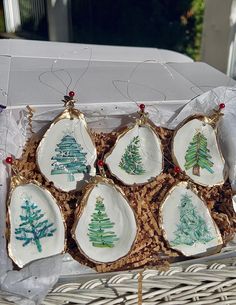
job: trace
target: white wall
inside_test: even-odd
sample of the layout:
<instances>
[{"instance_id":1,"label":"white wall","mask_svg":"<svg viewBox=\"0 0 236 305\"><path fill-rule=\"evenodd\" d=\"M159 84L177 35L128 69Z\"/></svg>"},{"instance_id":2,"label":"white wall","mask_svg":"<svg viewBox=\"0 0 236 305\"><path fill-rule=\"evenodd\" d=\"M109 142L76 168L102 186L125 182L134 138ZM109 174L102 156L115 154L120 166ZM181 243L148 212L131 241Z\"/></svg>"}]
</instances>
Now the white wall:
<instances>
[{"instance_id":1,"label":"white wall","mask_svg":"<svg viewBox=\"0 0 236 305\"><path fill-rule=\"evenodd\" d=\"M70 21L69 12L70 0L47 0L47 8L48 22L49 36L49 40L53 41L57 41L66 42L70 41Z\"/></svg>"},{"instance_id":2,"label":"white wall","mask_svg":"<svg viewBox=\"0 0 236 305\"><path fill-rule=\"evenodd\" d=\"M201 54L201 60L216 68L225 73L227 72L228 59L229 53L229 48L231 36L231 31L230 20L232 1L234 0L205 0L205 7L204 20L202 41Z\"/></svg>"},{"instance_id":3,"label":"white wall","mask_svg":"<svg viewBox=\"0 0 236 305\"><path fill-rule=\"evenodd\" d=\"M21 24L19 7L19 3L18 0L3 0L4 11L5 23L6 28L6 32L15 32L17 29L18 31Z\"/></svg>"}]
</instances>

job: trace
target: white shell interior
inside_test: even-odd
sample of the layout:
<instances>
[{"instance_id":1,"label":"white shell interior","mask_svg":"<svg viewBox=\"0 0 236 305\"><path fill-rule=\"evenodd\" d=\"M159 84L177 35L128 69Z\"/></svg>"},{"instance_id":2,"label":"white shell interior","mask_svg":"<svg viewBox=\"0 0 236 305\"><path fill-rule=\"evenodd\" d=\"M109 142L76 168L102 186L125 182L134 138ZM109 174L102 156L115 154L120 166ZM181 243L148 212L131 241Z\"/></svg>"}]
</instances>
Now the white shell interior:
<instances>
[{"instance_id":1,"label":"white shell interior","mask_svg":"<svg viewBox=\"0 0 236 305\"><path fill-rule=\"evenodd\" d=\"M47 191L32 183L22 185L17 187L13 190L9 206L10 226L10 240L8 245L9 253L16 264L21 267L34 260L47 257L61 253L64 251L65 237L65 228L61 212L54 197ZM31 242L25 246L23 246L23 240L16 240L15 229L19 228L23 221L20 219L20 215L25 215L22 206L27 198L31 203L35 203L41 211L40 214L44 214L41 219L36 222L41 222L47 219L49 223L53 223L52 229L56 229L52 236L43 237L39 240L42 248L42 252L39 252L35 243ZM32 233L26 236L32 237Z\"/></svg>"},{"instance_id":2,"label":"white shell interior","mask_svg":"<svg viewBox=\"0 0 236 305\"><path fill-rule=\"evenodd\" d=\"M217 246L222 244L222 239L218 228L212 219L209 211L202 200L193 192L184 185L180 183L172 189L169 195L164 202L161 211L162 225L165 232L165 237L172 248L178 250L186 256L191 256L204 253L209 249ZM175 239L176 235L177 226L180 222L180 210L181 200L182 196L186 194L191 197L192 203L197 214L203 218L206 224L212 238L211 240L205 243L200 242L196 242L192 245L181 244L177 245L173 245L172 241Z\"/></svg>"},{"instance_id":3,"label":"white shell interior","mask_svg":"<svg viewBox=\"0 0 236 305\"><path fill-rule=\"evenodd\" d=\"M236 196L235 194L232 198L232 202L234 211L236 214Z\"/></svg>"},{"instance_id":4,"label":"white shell interior","mask_svg":"<svg viewBox=\"0 0 236 305\"><path fill-rule=\"evenodd\" d=\"M126 200L116 188L108 184L102 183L98 183L91 191L87 200L87 203L80 217L74 232L77 243L84 254L90 259L99 263L113 262L128 254L131 249L136 238L137 228L136 220L133 211ZM105 211L110 220L114 224L113 228L109 229L115 233L118 239L114 244L114 248L101 248L93 246L88 236L89 232L88 229L91 222L91 217L95 210L96 201L98 197L102 197L105 208Z\"/></svg>"},{"instance_id":5,"label":"white shell interior","mask_svg":"<svg viewBox=\"0 0 236 305\"><path fill-rule=\"evenodd\" d=\"M179 165L182 170L186 171L187 175L196 183L207 186L211 186L224 183L224 174L225 162L219 150L215 132L213 128L209 125L198 119L193 119L182 126L177 132L174 138L173 147L173 153ZM190 143L192 140L197 130L199 130L207 139L207 147L211 156L211 160L214 164L213 163L212 169L215 173L211 173L205 169L200 168L200 176L194 175L192 168L186 170L184 165L186 161L185 159L185 155Z\"/></svg>"},{"instance_id":6,"label":"white shell interior","mask_svg":"<svg viewBox=\"0 0 236 305\"><path fill-rule=\"evenodd\" d=\"M74 118L73 120L67 119L63 119L54 124L48 129L40 143L37 153L37 159L39 168L42 173L48 180L53 182L56 187L64 191L70 191L76 189L78 186L78 182L96 174L96 170L94 166L97 157L96 150L91 138L85 125L85 121L83 120ZM81 173L73 173L74 178L72 182L70 178L69 180L69 175L64 173L52 175L51 172L53 167L52 163L53 163L52 157L55 157L56 153L55 150L57 146L62 140L65 135L70 135L74 137L77 144L81 145L83 153L86 153L86 166L90 166L90 170L87 174Z\"/></svg>"},{"instance_id":7,"label":"white shell interior","mask_svg":"<svg viewBox=\"0 0 236 305\"><path fill-rule=\"evenodd\" d=\"M163 156L161 147L161 143L159 138L150 127L145 125L141 126L136 125L122 136L118 140L111 154L107 157L105 161L109 167L111 173L125 184L127 185L140 184L147 183L151 179L157 176L162 172L163 168ZM145 171L143 174L138 175L130 174L123 170L119 165L127 147L129 145L133 138L139 136L140 141L139 148L139 153L141 157L142 161L142 165Z\"/></svg>"}]
</instances>

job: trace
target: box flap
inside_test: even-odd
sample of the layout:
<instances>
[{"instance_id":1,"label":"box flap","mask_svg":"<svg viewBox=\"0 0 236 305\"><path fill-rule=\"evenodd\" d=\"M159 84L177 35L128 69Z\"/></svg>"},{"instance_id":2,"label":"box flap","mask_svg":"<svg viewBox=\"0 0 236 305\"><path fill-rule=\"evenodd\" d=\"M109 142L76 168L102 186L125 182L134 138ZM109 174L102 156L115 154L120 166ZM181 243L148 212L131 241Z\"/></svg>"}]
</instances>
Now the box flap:
<instances>
[{"instance_id":1,"label":"box flap","mask_svg":"<svg viewBox=\"0 0 236 305\"><path fill-rule=\"evenodd\" d=\"M125 61L132 62L134 61L139 62L147 60L151 60L159 62L194 62L191 58L185 55L172 51L153 48L129 47L112 46L94 45L90 45L71 43L53 42L10 39L2 39L0 42L0 55L15 57L57 58L70 59L81 59L88 60L90 53L92 56L92 60L107 61Z\"/></svg>"},{"instance_id":2,"label":"box flap","mask_svg":"<svg viewBox=\"0 0 236 305\"><path fill-rule=\"evenodd\" d=\"M9 106L59 104L66 92L71 77L72 82L67 90L75 90L80 103L115 103L136 101L188 100L214 87L221 86L234 85L235 81L206 64L190 62L166 63L148 61L157 53L157 49L96 46L83 46L83 52L73 53L76 47L80 47L83 45L60 43L23 41L19 40L10 40L0 44L5 47L0 48L0 59L1 92L7 92L7 96L2 94L1 104Z\"/></svg>"}]
</instances>

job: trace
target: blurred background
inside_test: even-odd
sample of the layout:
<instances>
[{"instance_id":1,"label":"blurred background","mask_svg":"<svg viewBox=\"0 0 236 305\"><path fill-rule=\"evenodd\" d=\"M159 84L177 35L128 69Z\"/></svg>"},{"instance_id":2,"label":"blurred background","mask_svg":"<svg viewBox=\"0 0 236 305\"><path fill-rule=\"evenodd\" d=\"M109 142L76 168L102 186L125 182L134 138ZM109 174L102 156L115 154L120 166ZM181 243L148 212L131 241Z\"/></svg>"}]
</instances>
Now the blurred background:
<instances>
[{"instance_id":1,"label":"blurred background","mask_svg":"<svg viewBox=\"0 0 236 305\"><path fill-rule=\"evenodd\" d=\"M236 29L236 0L118 0L114 1L108 0L0 0L0 38L16 38L96 44L148 47L152 47L173 50L185 54L198 61L203 61L236 79L235 35Z\"/></svg>"}]
</instances>

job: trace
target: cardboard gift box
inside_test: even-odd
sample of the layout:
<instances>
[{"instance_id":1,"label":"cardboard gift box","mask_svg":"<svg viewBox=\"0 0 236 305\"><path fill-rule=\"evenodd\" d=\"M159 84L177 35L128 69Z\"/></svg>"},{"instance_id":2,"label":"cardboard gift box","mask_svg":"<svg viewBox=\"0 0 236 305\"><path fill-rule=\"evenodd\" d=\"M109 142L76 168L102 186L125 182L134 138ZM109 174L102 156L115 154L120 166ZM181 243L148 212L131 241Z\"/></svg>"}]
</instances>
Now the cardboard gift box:
<instances>
[{"instance_id":1,"label":"cardboard gift box","mask_svg":"<svg viewBox=\"0 0 236 305\"><path fill-rule=\"evenodd\" d=\"M13 40L0 40L0 75L1 105L6 108L7 115L0 125L0 133L2 137L0 144L0 155L2 160L9 154L19 157L27 137L26 133L27 117L25 108L28 104L35 112L32 128L36 132L62 110L61 100L70 88L75 88L79 99L77 107L86 114L90 125L98 130L105 131L111 131L127 123L122 119L137 112L137 102L143 102L151 108L150 118L156 123L166 126L166 122L175 114L179 112L187 102L216 87L223 86L235 86L235 81L205 63L195 62L183 55L170 51L154 49L84 45L33 41ZM2 289L39 301L45 295L45 291L53 285L61 274L66 276L90 271L68 257L63 262L62 270L56 267L49 270L55 273L52 278L48 277L48 261L44 265L39 262L34 271L30 270L30 274L38 274L40 269L44 277L49 278L46 284L39 289L30 280L21 286L16 286L13 278L9 275L7 283L3 281ZM5 166L1 165L0 190L2 195L0 199L1 206L4 212L8 186L7 182L8 176ZM0 259L3 263L2 274L11 269L11 265L6 255L4 244L1 246ZM0 233L4 236L5 212L0 215ZM11 143L6 143L11 136ZM34 290L28 288L34 286ZM19 132L14 134L15 129ZM34 299L37 293L38 298Z\"/></svg>"},{"instance_id":2,"label":"cardboard gift box","mask_svg":"<svg viewBox=\"0 0 236 305\"><path fill-rule=\"evenodd\" d=\"M138 101L189 100L202 93L219 86L233 86L236 82L207 64L193 61L187 57L177 53L169 51L153 49L86 45L18 40L0 40L0 89L8 94L2 95L1 104L9 106L38 105L45 105L59 102L62 98L62 93L55 91L65 91L62 83L50 75L53 63L55 70L64 69L70 73L74 81L84 72L85 68L89 67L79 82L78 90L80 103L117 103L130 102L129 97L124 97L115 87L112 82L120 80L121 84L120 90L125 94L128 79L131 83L130 90L134 93L132 98ZM54 90L39 81L39 74L49 72L42 80L55 87ZM136 70L131 79L130 74Z\"/></svg>"}]
</instances>

